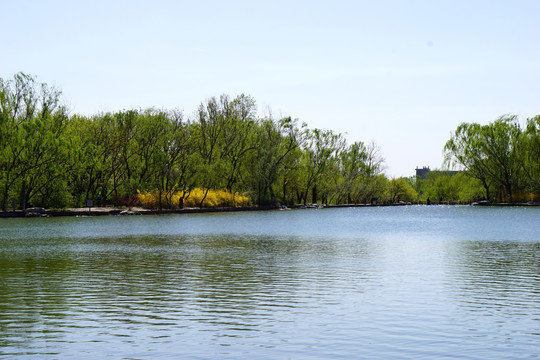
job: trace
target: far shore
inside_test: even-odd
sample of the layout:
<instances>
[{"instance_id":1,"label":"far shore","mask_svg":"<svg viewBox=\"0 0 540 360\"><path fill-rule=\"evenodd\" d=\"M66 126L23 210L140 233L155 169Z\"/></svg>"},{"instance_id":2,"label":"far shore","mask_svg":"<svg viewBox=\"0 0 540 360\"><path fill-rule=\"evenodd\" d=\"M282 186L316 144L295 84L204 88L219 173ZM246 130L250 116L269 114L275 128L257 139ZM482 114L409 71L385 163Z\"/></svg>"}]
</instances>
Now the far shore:
<instances>
[{"instance_id":1,"label":"far shore","mask_svg":"<svg viewBox=\"0 0 540 360\"><path fill-rule=\"evenodd\" d=\"M485 202L477 203L473 203L433 202L430 204L419 202L399 202L401 203L381 204L348 204L326 205L311 204L305 205L283 206L259 206L237 207L195 208L169 209L147 209L139 207L91 207L56 209L30 208L25 210L5 211L0 211L0 218L33 217L60 217L77 216L81 217L94 216L113 216L136 215L157 215L180 214L210 213L231 212L259 211L280 210L305 209L339 208L356 207L380 207L421 205L428 206L462 205L500 207L525 206L540 206L540 202L518 203L489 203Z\"/></svg>"}]
</instances>

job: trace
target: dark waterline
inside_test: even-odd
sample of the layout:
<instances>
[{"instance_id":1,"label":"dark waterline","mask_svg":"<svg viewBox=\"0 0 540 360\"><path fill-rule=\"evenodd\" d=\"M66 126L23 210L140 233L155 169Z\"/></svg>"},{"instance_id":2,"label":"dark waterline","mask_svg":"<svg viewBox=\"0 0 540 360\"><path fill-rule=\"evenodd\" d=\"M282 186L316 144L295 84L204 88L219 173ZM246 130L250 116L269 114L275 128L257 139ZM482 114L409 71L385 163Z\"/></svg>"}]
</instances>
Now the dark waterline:
<instances>
[{"instance_id":1,"label":"dark waterline","mask_svg":"<svg viewBox=\"0 0 540 360\"><path fill-rule=\"evenodd\" d=\"M538 235L540 208L411 207L369 208L173 216L83 218L5 219L0 222L0 356L14 359L87 358L163 359L188 358L487 358L527 358L540 356L540 240Z\"/></svg>"}]
</instances>

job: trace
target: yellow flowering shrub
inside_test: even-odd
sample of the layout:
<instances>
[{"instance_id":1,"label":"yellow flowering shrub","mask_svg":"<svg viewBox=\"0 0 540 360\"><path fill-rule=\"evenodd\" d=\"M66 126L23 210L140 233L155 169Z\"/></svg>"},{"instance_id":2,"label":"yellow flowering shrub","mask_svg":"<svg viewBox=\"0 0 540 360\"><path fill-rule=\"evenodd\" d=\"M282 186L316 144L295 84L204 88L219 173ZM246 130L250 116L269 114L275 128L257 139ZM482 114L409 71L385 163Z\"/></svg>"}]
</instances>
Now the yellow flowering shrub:
<instances>
[{"instance_id":1,"label":"yellow flowering shrub","mask_svg":"<svg viewBox=\"0 0 540 360\"><path fill-rule=\"evenodd\" d=\"M203 208L222 207L241 207L250 205L250 200L247 196L237 193L232 193L226 190L214 190L210 189L207 194L203 204ZM188 208L191 207L198 207L204 197L207 190L199 188L196 188L191 191L186 193L178 191L172 194L171 201L172 208L180 208L180 200L183 196L183 206ZM143 193L139 191L137 195L138 205L144 208L151 209L155 209L159 208L159 192L156 190ZM162 206L166 209L168 206L165 194L162 194Z\"/></svg>"},{"instance_id":2,"label":"yellow flowering shrub","mask_svg":"<svg viewBox=\"0 0 540 360\"><path fill-rule=\"evenodd\" d=\"M157 191L142 193L138 190L137 193L137 204L142 207L148 209L155 209L159 207L159 194Z\"/></svg>"}]
</instances>

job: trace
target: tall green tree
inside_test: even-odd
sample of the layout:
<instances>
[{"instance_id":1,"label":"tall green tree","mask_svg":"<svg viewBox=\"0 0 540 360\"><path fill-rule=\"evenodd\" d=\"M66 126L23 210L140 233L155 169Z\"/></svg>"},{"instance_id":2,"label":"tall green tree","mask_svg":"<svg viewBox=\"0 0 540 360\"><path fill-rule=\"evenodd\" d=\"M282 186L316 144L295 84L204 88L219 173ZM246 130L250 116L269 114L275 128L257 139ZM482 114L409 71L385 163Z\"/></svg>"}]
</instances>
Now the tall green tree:
<instances>
[{"instance_id":1,"label":"tall green tree","mask_svg":"<svg viewBox=\"0 0 540 360\"><path fill-rule=\"evenodd\" d=\"M259 205L274 203L276 196L278 183L281 183L280 190L282 203L288 203L287 198L288 189L291 180L287 173L295 167L300 156L297 151L304 142L303 124L299 127L297 119L287 117L276 121L270 118L260 120L256 129L255 138L256 148L252 155L250 163L251 175L251 187Z\"/></svg>"},{"instance_id":2,"label":"tall green tree","mask_svg":"<svg viewBox=\"0 0 540 360\"><path fill-rule=\"evenodd\" d=\"M302 161L304 174L302 196L303 194L303 203L306 204L311 189L311 194L312 202L316 203L319 197L318 190L318 185L332 176L329 172L332 168L332 164L336 159L338 154L344 146L344 140L340 134L336 134L330 130L312 129L314 130L307 130L305 147L304 148Z\"/></svg>"},{"instance_id":3,"label":"tall green tree","mask_svg":"<svg viewBox=\"0 0 540 360\"><path fill-rule=\"evenodd\" d=\"M37 195L41 195L40 205L47 206L51 205L51 201L55 194L62 191L59 187L66 175L71 170L65 168L69 147L69 142L65 135L68 118L64 108L56 111L51 107L45 110L46 105L42 105L41 111L32 120L25 123L24 128L26 140L23 164L23 172L21 188L21 199L27 203L33 200Z\"/></svg>"},{"instance_id":4,"label":"tall green tree","mask_svg":"<svg viewBox=\"0 0 540 360\"><path fill-rule=\"evenodd\" d=\"M522 159L518 151L518 146L522 132L516 116L503 116L487 126L482 127L482 131L485 141L483 150L489 160L491 158L493 166L489 168L491 175L499 186L500 191L499 196L502 200L508 199L511 203L513 201L514 193L521 189L520 178L520 172L522 168Z\"/></svg>"},{"instance_id":5,"label":"tall green tree","mask_svg":"<svg viewBox=\"0 0 540 360\"><path fill-rule=\"evenodd\" d=\"M479 180L484 187L486 199L491 199L491 190L493 179L491 175L490 167L492 167L492 160L487 157L483 151L485 145L481 130L481 125L474 123L461 123L445 145L444 149L445 155L445 162L449 168L460 166L464 169L473 177Z\"/></svg>"},{"instance_id":6,"label":"tall green tree","mask_svg":"<svg viewBox=\"0 0 540 360\"><path fill-rule=\"evenodd\" d=\"M223 147L222 137L225 130L230 110L230 98L226 95L222 95L219 100L214 97L208 100L205 104L201 104L198 111L196 124L195 128L199 150L200 160L200 165L198 169L198 182L205 190L205 194L200 203L200 207L202 208L207 195L210 189L216 189L225 187L226 171L223 159L227 156L226 151Z\"/></svg>"},{"instance_id":7,"label":"tall green tree","mask_svg":"<svg viewBox=\"0 0 540 360\"><path fill-rule=\"evenodd\" d=\"M12 81L0 79L0 167L3 205L5 211L9 196L16 197L27 202L31 201L38 193L51 188L51 184L64 172L59 170L65 156L65 147L61 144L67 118L67 112L60 102L61 91L42 83L38 83L34 77L23 73L17 73Z\"/></svg>"},{"instance_id":8,"label":"tall green tree","mask_svg":"<svg viewBox=\"0 0 540 360\"><path fill-rule=\"evenodd\" d=\"M25 144L25 136L23 127L23 123L30 120L34 116L36 104L35 87L35 81L31 76L21 73L15 75L13 80L6 80L0 79L0 173L1 177L0 182L2 189L1 193L3 206L3 210L6 211L11 189L23 174L23 167Z\"/></svg>"},{"instance_id":9,"label":"tall green tree","mask_svg":"<svg viewBox=\"0 0 540 360\"><path fill-rule=\"evenodd\" d=\"M256 102L250 97L242 94L229 103L225 119L225 124L222 135L223 150L221 154L224 165L226 183L225 188L234 193L237 189L238 185L247 180L243 178L241 170L246 171L245 165L249 159L249 153L256 149L255 135L256 119Z\"/></svg>"},{"instance_id":10,"label":"tall green tree","mask_svg":"<svg viewBox=\"0 0 540 360\"><path fill-rule=\"evenodd\" d=\"M362 167L362 175L356 182L355 190L356 189L355 199L357 203L370 203L384 197L385 188L387 185L388 181L383 174L383 171L385 159L382 155L380 148L374 141L370 141L365 147L366 156L364 165Z\"/></svg>"},{"instance_id":11,"label":"tall green tree","mask_svg":"<svg viewBox=\"0 0 540 360\"><path fill-rule=\"evenodd\" d=\"M154 180L153 184L159 193L159 206L161 209L163 205L162 201L163 197L169 209L173 206L172 201L173 194L177 191L183 191L184 193L189 190L190 181L194 174L189 167L191 158L193 154L193 139L191 135L191 127L190 123L185 121L182 113L177 111L161 113L158 118L163 122L154 121L162 127L160 133L156 140L157 152L156 150L153 166Z\"/></svg>"},{"instance_id":12,"label":"tall green tree","mask_svg":"<svg viewBox=\"0 0 540 360\"><path fill-rule=\"evenodd\" d=\"M462 123L457 129L445 146L445 156L447 164L457 163L465 168L470 175L478 179L483 183L486 193L486 198L490 198L492 185L498 193L499 198L513 201L514 193L521 188L520 179L520 172L523 167L522 162L523 157L519 154L519 146L522 133L516 116L502 116L492 123L485 125Z\"/></svg>"},{"instance_id":13,"label":"tall green tree","mask_svg":"<svg viewBox=\"0 0 540 360\"><path fill-rule=\"evenodd\" d=\"M110 139L111 135L102 117L97 117L90 118L76 115L71 118L69 124L67 132L70 145L70 150L68 153L67 163L70 170L67 176L71 194L76 203L76 206L83 206L85 199L90 199L102 195L104 203L107 197L107 185L110 179L111 171L110 172L111 165L107 159L111 156Z\"/></svg>"},{"instance_id":14,"label":"tall green tree","mask_svg":"<svg viewBox=\"0 0 540 360\"><path fill-rule=\"evenodd\" d=\"M388 192L390 200L393 203L397 202L399 197L399 201L411 202L416 200L418 196L416 191L408 181L404 178L394 178L389 181L388 188Z\"/></svg>"},{"instance_id":15,"label":"tall green tree","mask_svg":"<svg viewBox=\"0 0 540 360\"><path fill-rule=\"evenodd\" d=\"M367 155L368 156L365 146L362 142L355 142L339 154L341 166L340 167L342 177L340 202L347 203L359 202L357 196L359 192L358 186L361 178L365 175Z\"/></svg>"},{"instance_id":16,"label":"tall green tree","mask_svg":"<svg viewBox=\"0 0 540 360\"><path fill-rule=\"evenodd\" d=\"M532 118L528 119L525 131L521 139L519 148L522 158L523 174L527 190L533 193L540 194L540 115L539 115Z\"/></svg>"}]
</instances>

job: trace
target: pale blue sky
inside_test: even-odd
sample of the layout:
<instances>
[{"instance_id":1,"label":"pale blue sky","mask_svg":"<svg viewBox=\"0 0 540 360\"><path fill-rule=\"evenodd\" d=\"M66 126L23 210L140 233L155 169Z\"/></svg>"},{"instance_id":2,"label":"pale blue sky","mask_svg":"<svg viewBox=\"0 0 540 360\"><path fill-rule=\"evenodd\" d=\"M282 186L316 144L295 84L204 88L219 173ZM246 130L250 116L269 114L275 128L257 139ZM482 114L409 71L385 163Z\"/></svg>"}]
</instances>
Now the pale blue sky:
<instances>
[{"instance_id":1,"label":"pale blue sky","mask_svg":"<svg viewBox=\"0 0 540 360\"><path fill-rule=\"evenodd\" d=\"M540 113L540 0L491 1L233 1L22 1L0 0L0 77L6 79L21 71L38 76L38 80L61 88L72 112L90 115L105 111L150 107L183 109L190 116L205 99L225 93L234 96L243 93L253 96L262 116L270 108L274 116L292 116L308 123L310 128L322 128L346 133L349 141L375 141L382 149L389 176L412 176L416 166L442 167L442 146L460 122L487 123L506 113L518 114L522 121Z\"/></svg>"}]
</instances>

